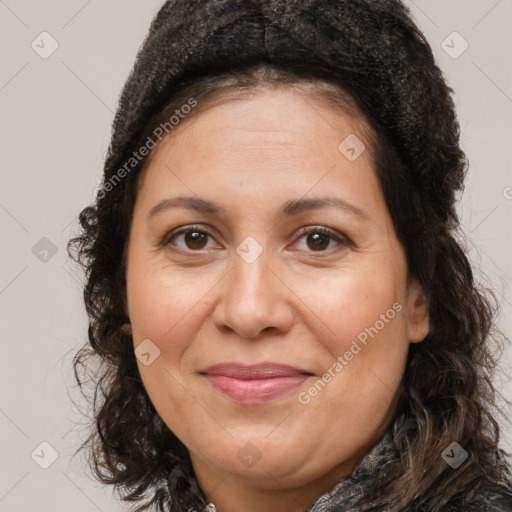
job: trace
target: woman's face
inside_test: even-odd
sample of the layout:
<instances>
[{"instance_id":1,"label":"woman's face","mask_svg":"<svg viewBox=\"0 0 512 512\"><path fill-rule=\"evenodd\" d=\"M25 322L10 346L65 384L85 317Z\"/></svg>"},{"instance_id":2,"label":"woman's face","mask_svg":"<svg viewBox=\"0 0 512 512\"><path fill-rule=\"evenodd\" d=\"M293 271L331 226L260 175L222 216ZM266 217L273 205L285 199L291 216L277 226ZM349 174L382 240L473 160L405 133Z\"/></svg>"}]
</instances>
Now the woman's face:
<instances>
[{"instance_id":1,"label":"woman's face","mask_svg":"<svg viewBox=\"0 0 512 512\"><path fill-rule=\"evenodd\" d=\"M177 126L155 151L136 201L128 249L127 272L128 309L140 373L148 395L162 419L188 448L199 482L211 489L228 477L260 488L271 489L301 487L316 481L325 490L352 471L354 465L382 435L391 420L410 342L420 342L429 330L426 309L419 287L408 281L405 253L398 241L369 154L355 137L367 145L360 122L309 97L284 88L214 106Z\"/></svg>"}]
</instances>

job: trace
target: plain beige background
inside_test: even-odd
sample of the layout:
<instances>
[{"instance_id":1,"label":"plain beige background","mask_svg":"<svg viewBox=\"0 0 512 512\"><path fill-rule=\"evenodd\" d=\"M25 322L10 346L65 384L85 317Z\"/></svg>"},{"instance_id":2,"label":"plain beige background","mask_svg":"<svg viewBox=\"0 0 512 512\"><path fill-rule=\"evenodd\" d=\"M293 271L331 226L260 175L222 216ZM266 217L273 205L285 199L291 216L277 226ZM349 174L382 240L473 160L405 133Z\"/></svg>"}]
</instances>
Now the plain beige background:
<instances>
[{"instance_id":1,"label":"plain beige background","mask_svg":"<svg viewBox=\"0 0 512 512\"><path fill-rule=\"evenodd\" d=\"M78 211L92 201L109 141L110 129L119 94L152 19L163 2L159 0L0 0L1 60L0 82L2 186L0 200L0 220L3 240L0 291L2 354L0 409L1 444L0 505L1 512L76 512L128 510L112 498L112 492L89 479L83 459L69 460L82 435L76 424L80 420L67 395L77 398L70 366L73 352L86 338L86 320L81 295L81 276L66 257L66 242L76 232ZM501 327L509 337L512 331L511 254L512 175L510 171L512 120L511 26L512 0L407 0L417 22L424 31L451 86L455 90L463 147L470 160L470 172L460 211L478 277L484 268L488 285L495 289L502 305ZM509 375L503 373L497 382L508 398L512 398L510 375L512 355L510 348L502 361ZM39 36L47 31L59 46L48 58L43 58L30 46L45 37L46 44L39 44L38 52L51 50L49 36ZM503 447L512 450L512 435L508 432ZM52 462L52 454L58 457L46 470L39 466Z\"/></svg>"}]
</instances>

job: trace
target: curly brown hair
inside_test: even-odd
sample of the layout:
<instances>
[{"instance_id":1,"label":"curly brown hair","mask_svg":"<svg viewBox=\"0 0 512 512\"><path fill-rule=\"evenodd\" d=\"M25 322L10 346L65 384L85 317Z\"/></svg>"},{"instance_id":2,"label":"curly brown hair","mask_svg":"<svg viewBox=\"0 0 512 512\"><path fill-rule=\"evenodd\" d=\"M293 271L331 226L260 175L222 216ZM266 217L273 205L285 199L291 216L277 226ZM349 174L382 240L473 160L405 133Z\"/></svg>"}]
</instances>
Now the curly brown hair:
<instances>
[{"instance_id":1,"label":"curly brown hair","mask_svg":"<svg viewBox=\"0 0 512 512\"><path fill-rule=\"evenodd\" d=\"M262 15L270 16L263 6L283 2L222 2L226 21L211 39L206 36L180 76L165 68L167 86L150 84L145 76L162 83L155 70L171 58L159 51L173 28L168 14L187 19L186 2L167 2L154 22L121 97L105 168L104 187L94 203L83 209L79 217L81 233L69 241L68 254L86 270L84 300L89 319L88 344L80 349L73 362L77 382L86 395L86 383L93 383L91 435L76 452L86 449L93 472L101 482L115 486L124 501L137 502L137 512L154 505L164 512L166 496L158 484L164 480L174 500L172 511L204 506L205 496L195 482L187 449L160 418L146 393L137 367L131 335L122 329L126 321L126 255L135 200L154 148L118 181L111 180L121 165L177 109L193 97L198 101L188 120L215 103L264 88L299 86L336 108L359 115L368 123L371 155L398 238L406 252L409 275L421 284L429 304L430 330L423 342L410 345L393 432L399 460L380 474L358 505L360 510L403 510L413 504L437 512L470 487L494 489L512 498L506 455L499 447L497 393L492 381L502 347L508 340L494 325L499 305L492 292L475 283L456 212L456 194L462 190L468 163L459 145L459 129L450 90L434 61L429 45L398 1L360 2L309 2L307 13L296 5L294 9L305 16L294 22L308 23L302 43L284 38L283 18L274 55L254 55L244 48L234 57L219 51L250 40ZM468 461L455 472L448 473L440 453L455 440L469 453ZM140 102L135 116L133 102L144 88L148 103ZM335 57L332 44L321 49L325 41L337 41ZM317 28L328 16L331 24ZM336 17L329 17L329 9L336 9ZM231 23L237 12L239 25Z\"/></svg>"}]
</instances>

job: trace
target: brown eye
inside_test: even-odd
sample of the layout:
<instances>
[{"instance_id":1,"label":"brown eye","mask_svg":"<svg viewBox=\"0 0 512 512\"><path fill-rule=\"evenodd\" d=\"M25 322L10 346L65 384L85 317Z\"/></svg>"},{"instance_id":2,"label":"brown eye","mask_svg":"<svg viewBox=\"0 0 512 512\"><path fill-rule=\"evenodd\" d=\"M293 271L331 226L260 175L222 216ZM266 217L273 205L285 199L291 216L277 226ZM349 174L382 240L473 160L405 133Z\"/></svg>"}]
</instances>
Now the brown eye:
<instances>
[{"instance_id":1,"label":"brown eye","mask_svg":"<svg viewBox=\"0 0 512 512\"><path fill-rule=\"evenodd\" d=\"M184 241L188 248L193 249L203 249L207 242L208 234L198 231L189 231L184 233Z\"/></svg>"},{"instance_id":2,"label":"brown eye","mask_svg":"<svg viewBox=\"0 0 512 512\"><path fill-rule=\"evenodd\" d=\"M300 240L305 239L305 247L302 248L308 252L327 252L331 247L330 246L334 241L334 246L345 246L349 245L348 241L345 238L338 235L333 231L324 227L305 228L300 234Z\"/></svg>"},{"instance_id":3,"label":"brown eye","mask_svg":"<svg viewBox=\"0 0 512 512\"><path fill-rule=\"evenodd\" d=\"M308 247L314 250L325 250L329 246L330 240L329 236L322 233L315 232L307 235L307 241Z\"/></svg>"},{"instance_id":4,"label":"brown eye","mask_svg":"<svg viewBox=\"0 0 512 512\"><path fill-rule=\"evenodd\" d=\"M197 251L205 249L208 243L208 237L213 237L210 233L202 228L200 229L192 226L171 233L163 239L161 246L173 245L180 249L186 250Z\"/></svg>"}]
</instances>

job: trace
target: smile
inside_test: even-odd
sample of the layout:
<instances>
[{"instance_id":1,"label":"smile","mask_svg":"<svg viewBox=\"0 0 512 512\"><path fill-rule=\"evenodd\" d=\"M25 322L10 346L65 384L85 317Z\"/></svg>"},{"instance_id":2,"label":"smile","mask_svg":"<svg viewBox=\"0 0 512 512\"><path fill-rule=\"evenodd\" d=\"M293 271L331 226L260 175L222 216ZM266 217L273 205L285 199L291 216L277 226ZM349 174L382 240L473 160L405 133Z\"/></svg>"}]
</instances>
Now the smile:
<instances>
[{"instance_id":1,"label":"smile","mask_svg":"<svg viewBox=\"0 0 512 512\"><path fill-rule=\"evenodd\" d=\"M300 386L312 374L291 366L268 363L252 366L225 363L211 367L201 372L216 390L236 402L247 404L261 404L269 402L282 396Z\"/></svg>"}]
</instances>

